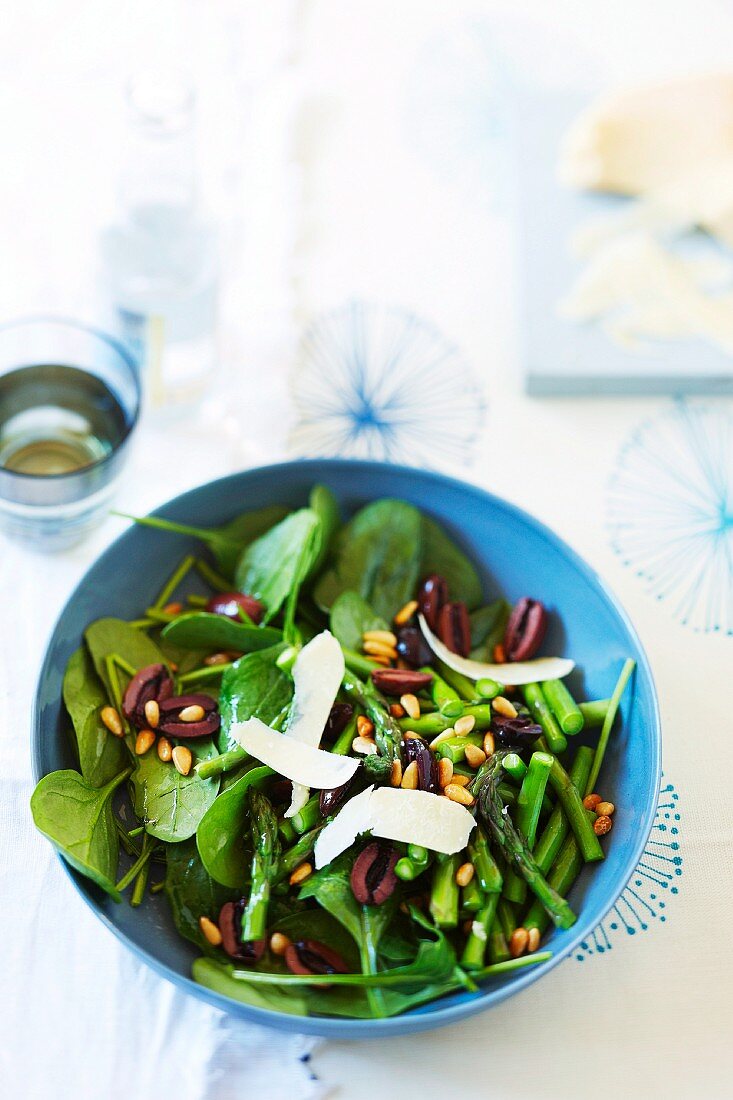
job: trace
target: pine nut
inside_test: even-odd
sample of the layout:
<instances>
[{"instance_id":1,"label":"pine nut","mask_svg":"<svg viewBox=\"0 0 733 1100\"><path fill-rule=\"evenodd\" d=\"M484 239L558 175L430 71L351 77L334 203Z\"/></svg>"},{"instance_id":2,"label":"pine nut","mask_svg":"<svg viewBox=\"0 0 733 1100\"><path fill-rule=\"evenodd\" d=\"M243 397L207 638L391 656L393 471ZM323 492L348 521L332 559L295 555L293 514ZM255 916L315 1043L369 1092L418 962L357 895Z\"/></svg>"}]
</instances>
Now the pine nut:
<instances>
[{"instance_id":1,"label":"pine nut","mask_svg":"<svg viewBox=\"0 0 733 1100\"><path fill-rule=\"evenodd\" d=\"M123 737L124 733L120 715L114 707L110 706L106 706L101 709L100 714L101 721L110 733L117 737Z\"/></svg>"},{"instance_id":2,"label":"pine nut","mask_svg":"<svg viewBox=\"0 0 733 1100\"><path fill-rule=\"evenodd\" d=\"M352 742L352 751L358 754L365 755L377 754L377 747L373 739L356 736Z\"/></svg>"},{"instance_id":3,"label":"pine nut","mask_svg":"<svg viewBox=\"0 0 733 1100\"><path fill-rule=\"evenodd\" d=\"M365 654L377 657L387 658L394 661L398 655L396 649L393 645L388 645L384 642L370 641L363 642L363 650Z\"/></svg>"},{"instance_id":4,"label":"pine nut","mask_svg":"<svg viewBox=\"0 0 733 1100\"><path fill-rule=\"evenodd\" d=\"M205 716L205 712L203 707L197 704L182 708L178 716L178 720L187 723L200 722Z\"/></svg>"},{"instance_id":5,"label":"pine nut","mask_svg":"<svg viewBox=\"0 0 733 1100\"><path fill-rule=\"evenodd\" d=\"M148 725L152 729L156 729L159 723L160 712L158 702L154 699L146 701L144 708L144 712Z\"/></svg>"},{"instance_id":6,"label":"pine nut","mask_svg":"<svg viewBox=\"0 0 733 1100\"><path fill-rule=\"evenodd\" d=\"M539 929L535 927L533 927L528 930L528 936L527 949L529 953L534 953L539 947L541 936Z\"/></svg>"},{"instance_id":7,"label":"pine nut","mask_svg":"<svg viewBox=\"0 0 733 1100\"><path fill-rule=\"evenodd\" d=\"M168 664L169 670L174 673L178 672L179 668L178 663L169 660Z\"/></svg>"},{"instance_id":8,"label":"pine nut","mask_svg":"<svg viewBox=\"0 0 733 1100\"><path fill-rule=\"evenodd\" d=\"M430 742L429 746L431 750L434 749L443 742L455 736L455 730L453 727L449 727L437 736Z\"/></svg>"},{"instance_id":9,"label":"pine nut","mask_svg":"<svg viewBox=\"0 0 733 1100\"><path fill-rule=\"evenodd\" d=\"M149 729L142 729L137 735L135 745L135 753L139 756L143 755L151 748L155 741L155 735L153 731Z\"/></svg>"},{"instance_id":10,"label":"pine nut","mask_svg":"<svg viewBox=\"0 0 733 1100\"><path fill-rule=\"evenodd\" d=\"M289 881L290 885L296 885L302 882L312 874L313 868L311 864L307 862L304 862L295 869L290 876Z\"/></svg>"},{"instance_id":11,"label":"pine nut","mask_svg":"<svg viewBox=\"0 0 733 1100\"><path fill-rule=\"evenodd\" d=\"M403 773L401 761L399 759L395 759L392 763L391 769L390 782L392 787L400 787L402 781Z\"/></svg>"},{"instance_id":12,"label":"pine nut","mask_svg":"<svg viewBox=\"0 0 733 1100\"><path fill-rule=\"evenodd\" d=\"M405 625L412 617L418 609L418 602L415 600L411 600L406 603L397 613L394 617L394 624L400 626Z\"/></svg>"},{"instance_id":13,"label":"pine nut","mask_svg":"<svg viewBox=\"0 0 733 1100\"><path fill-rule=\"evenodd\" d=\"M383 656L374 655L370 655L370 660L375 663L383 667L392 667L391 661L389 657Z\"/></svg>"},{"instance_id":14,"label":"pine nut","mask_svg":"<svg viewBox=\"0 0 733 1100\"><path fill-rule=\"evenodd\" d=\"M470 780L469 777L461 774L454 773L451 782L454 784L465 787L469 784Z\"/></svg>"},{"instance_id":15,"label":"pine nut","mask_svg":"<svg viewBox=\"0 0 733 1100\"><path fill-rule=\"evenodd\" d=\"M160 760L167 763L171 761L173 748L171 742L165 736L161 736L158 740L157 749L157 753Z\"/></svg>"},{"instance_id":16,"label":"pine nut","mask_svg":"<svg viewBox=\"0 0 733 1100\"><path fill-rule=\"evenodd\" d=\"M460 736L464 736L470 733L473 729L476 723L475 715L464 715L456 720L454 727L456 735Z\"/></svg>"},{"instance_id":17,"label":"pine nut","mask_svg":"<svg viewBox=\"0 0 733 1100\"><path fill-rule=\"evenodd\" d=\"M601 836L606 834L611 831L612 825L612 818L606 814L601 816L598 816L593 824L593 828L596 835Z\"/></svg>"},{"instance_id":18,"label":"pine nut","mask_svg":"<svg viewBox=\"0 0 733 1100\"><path fill-rule=\"evenodd\" d=\"M601 815L611 817L616 809L614 803L602 801L596 807L596 812L600 817Z\"/></svg>"},{"instance_id":19,"label":"pine nut","mask_svg":"<svg viewBox=\"0 0 733 1100\"><path fill-rule=\"evenodd\" d=\"M486 755L481 748L470 744L465 747L465 759L467 764L472 768L476 769L482 765L486 759Z\"/></svg>"},{"instance_id":20,"label":"pine nut","mask_svg":"<svg viewBox=\"0 0 733 1100\"><path fill-rule=\"evenodd\" d=\"M527 950L529 935L527 929L519 926L512 934L509 941L509 949L511 957L516 959L523 955Z\"/></svg>"},{"instance_id":21,"label":"pine nut","mask_svg":"<svg viewBox=\"0 0 733 1100\"><path fill-rule=\"evenodd\" d=\"M483 749L487 757L493 755L495 748L495 741L494 736L491 731L487 731L484 736L483 741Z\"/></svg>"},{"instance_id":22,"label":"pine nut","mask_svg":"<svg viewBox=\"0 0 733 1100\"><path fill-rule=\"evenodd\" d=\"M423 740L422 736L418 733L414 731L407 730L403 731L402 738L403 741L408 740Z\"/></svg>"},{"instance_id":23,"label":"pine nut","mask_svg":"<svg viewBox=\"0 0 733 1100\"><path fill-rule=\"evenodd\" d=\"M206 657L203 662L205 666L210 667L230 663L230 654L223 652L219 652Z\"/></svg>"},{"instance_id":24,"label":"pine nut","mask_svg":"<svg viewBox=\"0 0 733 1100\"><path fill-rule=\"evenodd\" d=\"M492 656L493 658L493 663L502 664L506 663L506 658L504 649L502 643L497 643L494 647Z\"/></svg>"},{"instance_id":25,"label":"pine nut","mask_svg":"<svg viewBox=\"0 0 733 1100\"><path fill-rule=\"evenodd\" d=\"M187 746L179 745L172 749L172 760L178 772L184 776L188 775L191 769L192 763L192 755Z\"/></svg>"},{"instance_id":26,"label":"pine nut","mask_svg":"<svg viewBox=\"0 0 733 1100\"><path fill-rule=\"evenodd\" d=\"M445 788L452 780L454 771L453 762L448 758L441 758L439 761L438 768L439 784L441 788Z\"/></svg>"},{"instance_id":27,"label":"pine nut","mask_svg":"<svg viewBox=\"0 0 733 1100\"><path fill-rule=\"evenodd\" d=\"M367 716L359 715L356 722L357 732L360 737L368 739L373 737L374 733L374 724Z\"/></svg>"},{"instance_id":28,"label":"pine nut","mask_svg":"<svg viewBox=\"0 0 733 1100\"><path fill-rule=\"evenodd\" d=\"M420 703L415 695L410 693L401 696L400 703L404 710L410 718L415 719L419 718L421 713Z\"/></svg>"},{"instance_id":29,"label":"pine nut","mask_svg":"<svg viewBox=\"0 0 733 1100\"><path fill-rule=\"evenodd\" d=\"M162 608L163 613L171 615L179 615L183 610L183 604L179 602L175 601L167 604Z\"/></svg>"},{"instance_id":30,"label":"pine nut","mask_svg":"<svg viewBox=\"0 0 733 1100\"><path fill-rule=\"evenodd\" d=\"M390 716L396 719L402 718L405 714L405 710L401 705L397 703L398 704L389 704L389 710Z\"/></svg>"},{"instance_id":31,"label":"pine nut","mask_svg":"<svg viewBox=\"0 0 733 1100\"><path fill-rule=\"evenodd\" d=\"M583 800L583 805L587 810L595 811L597 807L602 801L601 796L596 793L590 793Z\"/></svg>"},{"instance_id":32,"label":"pine nut","mask_svg":"<svg viewBox=\"0 0 733 1100\"><path fill-rule=\"evenodd\" d=\"M474 801L473 797L464 787L452 782L446 786L443 793L450 799L459 803L465 806L471 806Z\"/></svg>"},{"instance_id":33,"label":"pine nut","mask_svg":"<svg viewBox=\"0 0 733 1100\"><path fill-rule=\"evenodd\" d=\"M404 789L417 789L418 783L418 767L416 761L411 761L404 770L400 786Z\"/></svg>"},{"instance_id":34,"label":"pine nut","mask_svg":"<svg viewBox=\"0 0 733 1100\"><path fill-rule=\"evenodd\" d=\"M282 956L290 945L291 941L286 935L276 932L271 937L269 946L272 953L277 956Z\"/></svg>"},{"instance_id":35,"label":"pine nut","mask_svg":"<svg viewBox=\"0 0 733 1100\"><path fill-rule=\"evenodd\" d=\"M497 696L492 700L491 705L495 712L503 717L512 718L517 717L517 711L513 704L508 699L503 696Z\"/></svg>"},{"instance_id":36,"label":"pine nut","mask_svg":"<svg viewBox=\"0 0 733 1100\"><path fill-rule=\"evenodd\" d=\"M455 881L459 887L465 887L471 882L474 877L475 871L474 865L470 862L466 862L458 868L455 877Z\"/></svg>"},{"instance_id":37,"label":"pine nut","mask_svg":"<svg viewBox=\"0 0 733 1100\"><path fill-rule=\"evenodd\" d=\"M396 647L398 639L392 631L386 630L370 630L363 633L363 643L376 642L393 648Z\"/></svg>"},{"instance_id":38,"label":"pine nut","mask_svg":"<svg viewBox=\"0 0 733 1100\"><path fill-rule=\"evenodd\" d=\"M222 942L222 936L217 924L205 916L200 916L199 921L200 929L206 940L213 946L219 946Z\"/></svg>"}]
</instances>

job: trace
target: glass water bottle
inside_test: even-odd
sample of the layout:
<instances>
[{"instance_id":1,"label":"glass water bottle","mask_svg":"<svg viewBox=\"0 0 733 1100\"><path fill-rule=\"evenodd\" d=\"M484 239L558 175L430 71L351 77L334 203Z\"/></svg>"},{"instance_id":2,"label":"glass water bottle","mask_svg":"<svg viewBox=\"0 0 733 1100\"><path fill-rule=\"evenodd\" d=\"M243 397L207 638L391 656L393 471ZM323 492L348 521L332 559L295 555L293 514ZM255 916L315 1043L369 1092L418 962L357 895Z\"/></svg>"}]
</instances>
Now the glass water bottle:
<instances>
[{"instance_id":1,"label":"glass water bottle","mask_svg":"<svg viewBox=\"0 0 733 1100\"><path fill-rule=\"evenodd\" d=\"M199 398L212 377L217 355L216 340L218 269L214 229L200 217L197 199L195 151L195 95L189 82L180 74L162 71L141 73L128 86L129 132L127 150L120 178L120 219L101 235L100 253L104 291L115 315L117 327L140 360L147 403L154 408L184 406Z\"/></svg>"}]
</instances>

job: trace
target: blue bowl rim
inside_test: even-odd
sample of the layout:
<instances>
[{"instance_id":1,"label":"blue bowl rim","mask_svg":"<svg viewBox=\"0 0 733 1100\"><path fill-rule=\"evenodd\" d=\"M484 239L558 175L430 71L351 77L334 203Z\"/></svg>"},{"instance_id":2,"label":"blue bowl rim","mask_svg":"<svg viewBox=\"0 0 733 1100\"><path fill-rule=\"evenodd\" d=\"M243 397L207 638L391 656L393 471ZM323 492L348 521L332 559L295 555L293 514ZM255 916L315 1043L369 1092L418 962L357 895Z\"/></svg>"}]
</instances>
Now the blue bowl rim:
<instances>
[{"instance_id":1,"label":"blue bowl rim","mask_svg":"<svg viewBox=\"0 0 733 1100\"><path fill-rule=\"evenodd\" d=\"M316 471L325 467L344 472L368 469L374 474L414 476L473 495L479 504L487 502L534 529L549 543L562 553L585 578L596 585L625 627L637 651L637 674L642 669L650 684L652 757L646 803L640 816L640 828L616 887L602 907L596 924L600 924L621 895L640 860L653 825L661 779L661 719L656 687L646 652L624 608L606 582L583 558L551 529L522 508L478 486L435 471L425 471L412 467L375 461L325 458L294 460L239 471L189 489L159 506L150 515L160 515L202 489L224 488L250 476L265 476L275 473L286 478L290 472ZM242 1004L206 988L160 962L154 955L131 941L105 913L101 912L81 875L77 875L60 855L56 856L79 894L103 924L138 958L175 985L212 1006L264 1026L337 1039L370 1038L415 1033L452 1024L483 1011L524 990L570 955L582 941L580 933L572 938L546 962L520 971L503 985L483 987L480 993L463 1002L442 1007L440 1000L428 1011L374 1020L322 1017L303 1017ZM127 528L92 562L66 602L51 631L42 662L33 704L31 753L34 784L43 776L40 761L40 717L38 703L41 685L47 673L51 646L62 620L86 582L89 571L114 555L122 541L136 529Z\"/></svg>"}]
</instances>

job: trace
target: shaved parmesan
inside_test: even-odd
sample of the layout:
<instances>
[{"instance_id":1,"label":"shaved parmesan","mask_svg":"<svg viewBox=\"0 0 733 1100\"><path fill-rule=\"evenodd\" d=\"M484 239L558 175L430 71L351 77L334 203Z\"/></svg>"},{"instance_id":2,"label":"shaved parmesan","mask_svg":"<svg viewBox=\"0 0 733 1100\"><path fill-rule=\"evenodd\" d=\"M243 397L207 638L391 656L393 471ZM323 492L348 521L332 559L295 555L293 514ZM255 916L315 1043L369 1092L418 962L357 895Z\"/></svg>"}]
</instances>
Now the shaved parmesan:
<instances>
[{"instance_id":1,"label":"shaved parmesan","mask_svg":"<svg viewBox=\"0 0 733 1100\"><path fill-rule=\"evenodd\" d=\"M493 679L508 686L520 685L554 679L562 679L570 673L575 666L575 662L568 658L554 657L544 657L526 661L499 663L485 663L464 658L450 651L432 632L421 613L419 620L423 634L431 650L444 664L474 681L483 678Z\"/></svg>"},{"instance_id":2,"label":"shaved parmesan","mask_svg":"<svg viewBox=\"0 0 733 1100\"><path fill-rule=\"evenodd\" d=\"M330 789L342 785L352 778L360 764L359 760L334 754L302 743L273 730L257 718L251 718L245 722L232 725L231 735L238 744L259 761L290 780L317 789Z\"/></svg>"},{"instance_id":3,"label":"shaved parmesan","mask_svg":"<svg viewBox=\"0 0 733 1100\"><path fill-rule=\"evenodd\" d=\"M315 865L318 869L329 864L353 844L357 836L371 828L370 805L374 787L370 786L364 791L347 802L333 820L322 829L316 841L314 848Z\"/></svg>"},{"instance_id":4,"label":"shaved parmesan","mask_svg":"<svg viewBox=\"0 0 733 1100\"><path fill-rule=\"evenodd\" d=\"M358 833L370 831L374 836L405 843L414 843L441 853L450 854L462 851L476 822L465 807L445 797L424 791L387 787L369 789L348 802L336 817L321 832L316 842L314 851L316 868L323 867L352 845Z\"/></svg>"},{"instance_id":5,"label":"shaved parmesan","mask_svg":"<svg viewBox=\"0 0 733 1100\"><path fill-rule=\"evenodd\" d=\"M301 651L293 667L294 695L290 721L285 732L286 737L315 748L319 747L323 731L342 680L345 668L343 653L337 639L328 631L324 631L312 639ZM294 782L290 806L284 815L291 818L302 809L309 797L309 787L305 784Z\"/></svg>"}]
</instances>

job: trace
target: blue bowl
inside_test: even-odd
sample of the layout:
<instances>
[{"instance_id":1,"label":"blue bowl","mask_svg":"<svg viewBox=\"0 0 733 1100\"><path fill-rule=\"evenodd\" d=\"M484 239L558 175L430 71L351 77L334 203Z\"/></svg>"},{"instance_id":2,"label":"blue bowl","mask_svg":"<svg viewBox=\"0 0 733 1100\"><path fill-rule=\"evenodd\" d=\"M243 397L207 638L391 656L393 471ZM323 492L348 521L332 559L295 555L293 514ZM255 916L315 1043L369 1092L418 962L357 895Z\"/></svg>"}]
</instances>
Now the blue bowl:
<instances>
[{"instance_id":1,"label":"blue bowl","mask_svg":"<svg viewBox=\"0 0 733 1100\"><path fill-rule=\"evenodd\" d=\"M157 511L157 516L204 525L220 524L238 512L272 503L302 506L313 483L322 482L332 489L348 511L380 496L403 498L440 520L483 572L487 597L502 593L512 601L526 594L542 599L554 614L544 651L573 656L578 666L570 682L581 698L601 698L610 695L624 658L634 657L638 667L623 701L621 722L611 739L599 787L619 808L602 863L585 868L569 898L579 918L571 930L551 932L546 944L554 953L550 961L490 983L476 995L462 992L396 1018L372 1021L295 1017L235 1003L194 983L189 976L196 949L176 933L163 896L148 897L140 909L116 903L64 863L65 869L88 904L123 943L159 973L207 1003L260 1023L282 1029L336 1037L360 1038L404 1034L453 1023L500 1002L534 982L577 948L615 903L639 861L652 826L660 780L661 735L658 707L650 669L638 637L619 604L596 574L552 532L519 509L479 489L437 474L371 462L316 460L277 465L230 476L188 492ZM89 622L106 614L133 619L155 598L176 560L195 546L193 540L132 526L93 565L69 600L52 635L41 671L33 720L32 753L36 780L51 770L75 766L61 700L63 670Z\"/></svg>"}]
</instances>

